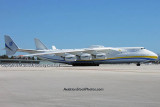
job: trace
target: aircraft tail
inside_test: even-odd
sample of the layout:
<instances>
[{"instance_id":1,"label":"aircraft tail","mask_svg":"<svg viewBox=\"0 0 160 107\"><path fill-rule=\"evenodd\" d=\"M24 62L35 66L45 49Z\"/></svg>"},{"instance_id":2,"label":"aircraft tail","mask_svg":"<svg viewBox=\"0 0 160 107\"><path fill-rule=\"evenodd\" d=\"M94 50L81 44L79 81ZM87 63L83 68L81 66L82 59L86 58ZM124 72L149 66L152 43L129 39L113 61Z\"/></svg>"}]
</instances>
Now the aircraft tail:
<instances>
[{"instance_id":1,"label":"aircraft tail","mask_svg":"<svg viewBox=\"0 0 160 107\"><path fill-rule=\"evenodd\" d=\"M36 49L39 50L48 50L48 49L39 39L35 38L34 40L35 40Z\"/></svg>"},{"instance_id":2,"label":"aircraft tail","mask_svg":"<svg viewBox=\"0 0 160 107\"><path fill-rule=\"evenodd\" d=\"M17 46L10 37L10 36L5 35L4 38L5 36L5 45L6 55L14 55L16 52L18 48Z\"/></svg>"}]
</instances>

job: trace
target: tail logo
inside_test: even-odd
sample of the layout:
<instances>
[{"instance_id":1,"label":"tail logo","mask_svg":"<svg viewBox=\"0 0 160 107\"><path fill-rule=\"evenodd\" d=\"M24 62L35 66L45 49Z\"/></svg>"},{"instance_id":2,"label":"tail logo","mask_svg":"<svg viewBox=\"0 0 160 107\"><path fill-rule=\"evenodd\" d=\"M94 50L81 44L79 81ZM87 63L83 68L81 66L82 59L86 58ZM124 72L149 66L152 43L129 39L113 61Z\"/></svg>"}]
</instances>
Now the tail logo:
<instances>
[{"instance_id":1,"label":"tail logo","mask_svg":"<svg viewBox=\"0 0 160 107\"><path fill-rule=\"evenodd\" d=\"M13 51L10 47L9 48L5 42L5 47L10 50Z\"/></svg>"},{"instance_id":2,"label":"tail logo","mask_svg":"<svg viewBox=\"0 0 160 107\"><path fill-rule=\"evenodd\" d=\"M12 40L10 43L9 41L9 46L12 46L13 44Z\"/></svg>"}]
</instances>

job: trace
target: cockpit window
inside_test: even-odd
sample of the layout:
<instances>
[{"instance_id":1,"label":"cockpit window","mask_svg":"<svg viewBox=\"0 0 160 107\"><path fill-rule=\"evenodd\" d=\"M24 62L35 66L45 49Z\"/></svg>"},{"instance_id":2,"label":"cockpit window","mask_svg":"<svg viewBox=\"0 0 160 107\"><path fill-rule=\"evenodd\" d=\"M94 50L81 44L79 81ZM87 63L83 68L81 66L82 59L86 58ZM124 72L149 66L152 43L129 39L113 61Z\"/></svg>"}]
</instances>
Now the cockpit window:
<instances>
[{"instance_id":1,"label":"cockpit window","mask_svg":"<svg viewBox=\"0 0 160 107\"><path fill-rule=\"evenodd\" d=\"M127 49L128 52L135 52L145 49L144 47L140 47L142 48L137 48Z\"/></svg>"},{"instance_id":2,"label":"cockpit window","mask_svg":"<svg viewBox=\"0 0 160 107\"><path fill-rule=\"evenodd\" d=\"M136 49L129 49L128 52L135 52L139 50Z\"/></svg>"}]
</instances>

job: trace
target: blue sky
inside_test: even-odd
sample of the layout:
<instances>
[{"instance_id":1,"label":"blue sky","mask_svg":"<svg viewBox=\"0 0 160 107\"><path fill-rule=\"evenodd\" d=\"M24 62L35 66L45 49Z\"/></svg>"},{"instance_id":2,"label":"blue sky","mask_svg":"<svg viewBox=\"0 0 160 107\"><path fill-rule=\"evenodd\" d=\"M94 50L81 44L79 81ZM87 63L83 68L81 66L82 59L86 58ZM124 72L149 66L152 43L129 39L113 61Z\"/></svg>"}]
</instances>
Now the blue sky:
<instances>
[{"instance_id":1,"label":"blue sky","mask_svg":"<svg viewBox=\"0 0 160 107\"><path fill-rule=\"evenodd\" d=\"M160 0L0 0L0 48L3 49L4 47L4 35L6 34L11 36L16 43L20 48L24 48L35 49L33 38L39 38L49 49L52 45L56 45L56 47L61 49L66 48L85 48L91 45L103 45L107 47L134 47L141 46L153 51L157 53L160 53ZM1 50L0 53L1 55L6 52Z\"/></svg>"}]
</instances>

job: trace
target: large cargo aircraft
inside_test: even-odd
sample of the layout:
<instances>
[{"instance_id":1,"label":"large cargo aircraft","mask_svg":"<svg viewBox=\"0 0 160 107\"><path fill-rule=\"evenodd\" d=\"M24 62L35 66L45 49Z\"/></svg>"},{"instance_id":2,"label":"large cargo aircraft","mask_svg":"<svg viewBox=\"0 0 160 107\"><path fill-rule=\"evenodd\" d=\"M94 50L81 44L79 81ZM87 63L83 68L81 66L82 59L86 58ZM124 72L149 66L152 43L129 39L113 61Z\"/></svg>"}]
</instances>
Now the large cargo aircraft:
<instances>
[{"instance_id":1,"label":"large cargo aircraft","mask_svg":"<svg viewBox=\"0 0 160 107\"><path fill-rule=\"evenodd\" d=\"M56 49L56 47L52 45L52 49L48 49L39 39L35 39L36 50L32 49L22 49L17 46L9 36L5 35L5 44L6 54L9 55L13 55L17 52L23 52L30 53L27 55L22 55L25 56L35 56L44 60L46 60L57 63L62 63L69 64L75 66L99 66L99 64L105 64L124 63L136 63L139 67L141 63L151 61L155 61L158 57L158 55L153 52L148 50L143 47L118 47L120 48L107 47L96 45L92 46L88 48L78 49Z\"/></svg>"}]
</instances>

